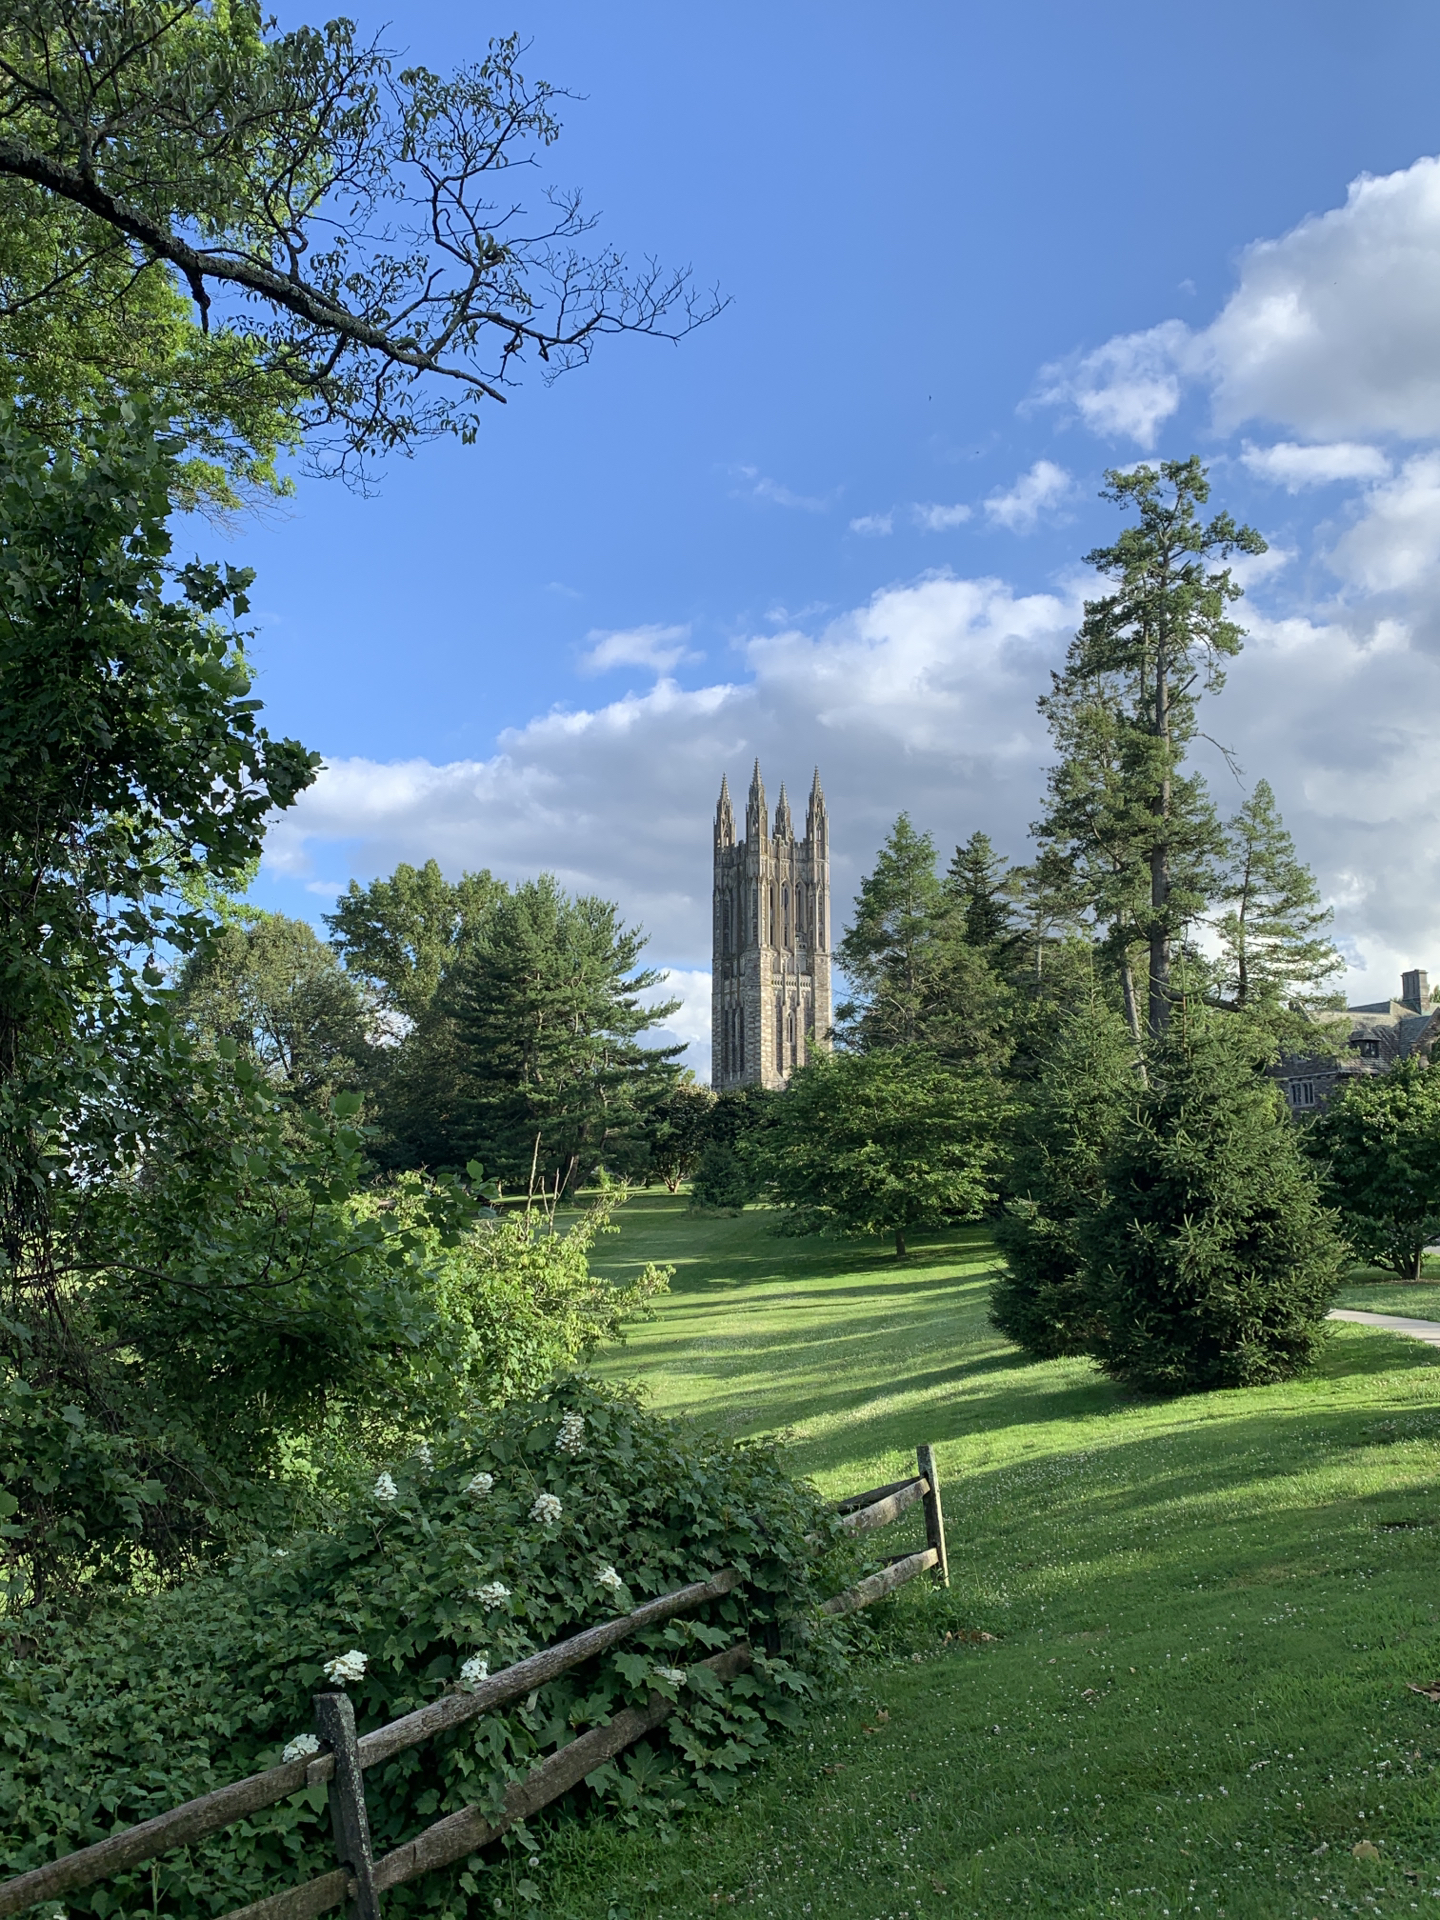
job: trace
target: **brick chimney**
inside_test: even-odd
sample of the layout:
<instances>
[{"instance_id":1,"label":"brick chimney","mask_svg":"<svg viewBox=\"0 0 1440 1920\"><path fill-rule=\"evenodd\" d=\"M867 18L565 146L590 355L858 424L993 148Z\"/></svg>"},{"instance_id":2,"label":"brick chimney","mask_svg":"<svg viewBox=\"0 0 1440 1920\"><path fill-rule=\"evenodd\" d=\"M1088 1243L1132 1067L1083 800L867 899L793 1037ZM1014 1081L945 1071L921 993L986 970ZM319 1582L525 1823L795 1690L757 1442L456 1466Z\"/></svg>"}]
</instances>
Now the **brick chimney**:
<instances>
[{"instance_id":1,"label":"brick chimney","mask_svg":"<svg viewBox=\"0 0 1440 1920\"><path fill-rule=\"evenodd\" d=\"M1429 975L1423 970L1416 969L1402 973L1402 1002L1417 1012L1428 1010L1430 1003Z\"/></svg>"}]
</instances>

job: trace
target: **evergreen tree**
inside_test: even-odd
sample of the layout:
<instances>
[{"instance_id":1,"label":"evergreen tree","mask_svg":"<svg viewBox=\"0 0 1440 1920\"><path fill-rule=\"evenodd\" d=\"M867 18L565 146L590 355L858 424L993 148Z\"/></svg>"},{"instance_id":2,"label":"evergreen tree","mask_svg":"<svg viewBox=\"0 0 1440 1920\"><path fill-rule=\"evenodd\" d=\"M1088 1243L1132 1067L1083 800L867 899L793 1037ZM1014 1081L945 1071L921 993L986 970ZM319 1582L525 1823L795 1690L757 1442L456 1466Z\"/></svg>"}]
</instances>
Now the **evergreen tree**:
<instances>
[{"instance_id":1,"label":"evergreen tree","mask_svg":"<svg viewBox=\"0 0 1440 1920\"><path fill-rule=\"evenodd\" d=\"M836 1009L836 1026L861 1047L916 1045L933 996L937 937L947 905L936 871L936 847L929 833L917 833L907 813L901 812L856 900L854 919L842 938L837 957L857 992L857 1000Z\"/></svg>"},{"instance_id":2,"label":"evergreen tree","mask_svg":"<svg viewBox=\"0 0 1440 1920\"><path fill-rule=\"evenodd\" d=\"M1268 783L1262 779L1226 829L1226 865L1216 899L1222 910L1216 921L1222 952L1220 988L1224 1003L1238 1011L1314 1000L1322 984L1345 965L1326 932L1332 917L1307 866L1298 859Z\"/></svg>"},{"instance_id":3,"label":"evergreen tree","mask_svg":"<svg viewBox=\"0 0 1440 1920\"><path fill-rule=\"evenodd\" d=\"M1175 1029L1151 1056L1151 1082L1104 1164L1105 1199L1078 1227L1087 1287L1096 1317L1095 1357L1111 1376L1143 1389L1165 1393L1253 1385L1290 1376L1312 1363L1323 1342L1325 1316L1343 1270L1345 1250L1266 1067L1270 1055L1246 1024L1211 1016Z\"/></svg>"},{"instance_id":4,"label":"evergreen tree","mask_svg":"<svg viewBox=\"0 0 1440 1920\"><path fill-rule=\"evenodd\" d=\"M1014 1195L995 1230L1007 1269L991 1290L990 1317L999 1330L1038 1358L1088 1351L1094 1342L1094 1313L1085 1282L1079 1235L1081 1222L1099 1207L1104 1197L1103 1163L1142 1092L1133 1040L1122 1017L1100 998L1091 972L1089 1003L1078 1010L1053 1014L1050 1041L1035 1082L1015 1117L1009 1185Z\"/></svg>"},{"instance_id":5,"label":"evergreen tree","mask_svg":"<svg viewBox=\"0 0 1440 1920\"><path fill-rule=\"evenodd\" d=\"M647 1006L643 998L664 976L638 967L645 935L620 923L615 905L591 896L567 897L548 874L495 900L476 943L454 965L435 1009L450 1024L459 1083L452 1096L448 1165L478 1160L488 1173L509 1183L528 1181L531 1172L568 1193L604 1159L624 1169L644 1160L643 1132L652 1109L674 1089L680 1047L645 1048L638 1038L678 1009L677 1000Z\"/></svg>"},{"instance_id":6,"label":"evergreen tree","mask_svg":"<svg viewBox=\"0 0 1440 1920\"><path fill-rule=\"evenodd\" d=\"M1318 1114L1306 1133L1306 1144L1324 1170L1329 1191L1339 1207L1345 1234L1360 1257L1412 1281L1422 1278L1425 1247L1440 1239L1440 1070L1412 1056L1384 1073L1357 1077Z\"/></svg>"},{"instance_id":7,"label":"evergreen tree","mask_svg":"<svg viewBox=\"0 0 1440 1920\"><path fill-rule=\"evenodd\" d=\"M1017 924L1016 904L1020 891L1020 879L1005 857L996 853L987 835L977 830L963 846L957 846L944 884L945 890L958 909L965 942L987 956L1000 972L1006 970L1024 939L1024 929Z\"/></svg>"},{"instance_id":8,"label":"evergreen tree","mask_svg":"<svg viewBox=\"0 0 1440 1920\"><path fill-rule=\"evenodd\" d=\"M907 814L902 814L860 890L854 920L837 949L839 961L858 993L836 1010L836 1030L846 1044L860 1050L919 1046L956 1067L1000 1066L1009 1052L1010 995L984 953L967 942L960 900L937 878L935 843L929 834L916 832Z\"/></svg>"},{"instance_id":9,"label":"evergreen tree","mask_svg":"<svg viewBox=\"0 0 1440 1920\"><path fill-rule=\"evenodd\" d=\"M1178 936L1208 905L1207 883L1218 848L1218 828L1202 781L1181 771L1196 726L1197 689L1214 693L1223 686L1223 662L1240 651L1243 634L1226 609L1242 595L1224 562L1234 552L1264 552L1261 536L1222 513L1203 523L1197 511L1210 497L1205 469L1195 457L1107 473L1103 497L1138 510L1139 523L1084 559L1115 583L1115 592L1086 603L1084 621L1049 695L1040 702L1063 756L1050 778L1051 808L1039 837L1088 871L1095 889L1094 908L1122 971L1134 944L1147 948L1146 1027L1153 1038L1165 1033L1170 1021L1172 956Z\"/></svg>"}]
</instances>

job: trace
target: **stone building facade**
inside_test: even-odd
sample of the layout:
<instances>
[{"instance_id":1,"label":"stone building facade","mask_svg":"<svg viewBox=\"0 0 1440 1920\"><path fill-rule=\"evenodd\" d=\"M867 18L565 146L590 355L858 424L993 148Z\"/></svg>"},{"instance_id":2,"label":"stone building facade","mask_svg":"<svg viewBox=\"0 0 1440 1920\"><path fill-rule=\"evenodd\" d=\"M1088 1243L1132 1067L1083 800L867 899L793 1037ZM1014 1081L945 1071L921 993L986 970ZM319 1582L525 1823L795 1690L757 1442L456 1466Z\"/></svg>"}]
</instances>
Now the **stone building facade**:
<instances>
[{"instance_id":1,"label":"stone building facade","mask_svg":"<svg viewBox=\"0 0 1440 1920\"><path fill-rule=\"evenodd\" d=\"M1440 1008L1424 970L1416 969L1403 973L1401 998L1316 1014L1315 1020L1333 1028L1349 1024L1338 1055L1295 1056L1284 1059L1272 1070L1292 1111L1298 1116L1323 1105L1351 1078L1386 1072L1400 1060L1417 1056L1429 1064L1440 1035Z\"/></svg>"},{"instance_id":2,"label":"stone building facade","mask_svg":"<svg viewBox=\"0 0 1440 1920\"><path fill-rule=\"evenodd\" d=\"M737 840L728 783L723 777L714 825L712 1019L712 1083L717 1091L748 1086L781 1088L816 1049L828 1049L832 1022L828 817L817 769L811 788L803 838L797 838L783 784L771 833L764 787L757 760L746 805L744 839Z\"/></svg>"}]
</instances>

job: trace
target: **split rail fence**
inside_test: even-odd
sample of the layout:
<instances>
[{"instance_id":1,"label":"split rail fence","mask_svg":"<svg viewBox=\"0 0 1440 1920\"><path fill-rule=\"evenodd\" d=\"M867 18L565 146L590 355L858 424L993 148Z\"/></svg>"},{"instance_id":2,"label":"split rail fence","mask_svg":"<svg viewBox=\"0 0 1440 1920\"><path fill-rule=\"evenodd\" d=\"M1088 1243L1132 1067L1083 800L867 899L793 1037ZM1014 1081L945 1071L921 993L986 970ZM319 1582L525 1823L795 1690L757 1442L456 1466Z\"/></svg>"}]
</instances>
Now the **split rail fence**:
<instances>
[{"instance_id":1,"label":"split rail fence","mask_svg":"<svg viewBox=\"0 0 1440 1920\"><path fill-rule=\"evenodd\" d=\"M352 1701L341 1691L313 1697L319 1751L228 1785L0 1884L0 1920L196 1842L308 1787L327 1782L337 1868L228 1914L223 1920L306 1920L343 1905L350 1920L378 1920L386 1890L471 1855L556 1799L668 1719L677 1704L659 1692L561 1747L505 1792L502 1809L488 1814L473 1805L448 1815L379 1860L372 1855L363 1773L394 1755L519 1698L633 1634L694 1609L733 1590L743 1579L738 1569L723 1569L706 1580L685 1586L553 1645L461 1692L456 1692L357 1738ZM930 1446L919 1447L917 1475L837 1502L842 1528L858 1534L888 1525L916 1502L923 1502L927 1541L925 1549L892 1558L881 1570L822 1603L821 1613L837 1616L865 1607L929 1569L949 1585L939 1483ZM700 1663L721 1680L731 1679L752 1663L752 1647L740 1642Z\"/></svg>"}]
</instances>

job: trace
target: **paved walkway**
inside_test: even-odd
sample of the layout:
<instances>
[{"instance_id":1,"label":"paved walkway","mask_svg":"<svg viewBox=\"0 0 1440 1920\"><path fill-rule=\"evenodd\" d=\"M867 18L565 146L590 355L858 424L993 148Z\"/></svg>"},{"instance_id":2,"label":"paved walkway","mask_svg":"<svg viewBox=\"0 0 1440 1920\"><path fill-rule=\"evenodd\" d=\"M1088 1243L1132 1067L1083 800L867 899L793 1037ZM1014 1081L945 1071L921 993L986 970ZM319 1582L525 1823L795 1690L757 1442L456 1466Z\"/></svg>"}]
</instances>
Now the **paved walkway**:
<instances>
[{"instance_id":1,"label":"paved walkway","mask_svg":"<svg viewBox=\"0 0 1440 1920\"><path fill-rule=\"evenodd\" d=\"M1330 1311L1328 1318L1384 1328L1415 1338L1440 1348L1440 1322L1410 1318L1395 1315L1336 1309Z\"/></svg>"}]
</instances>

